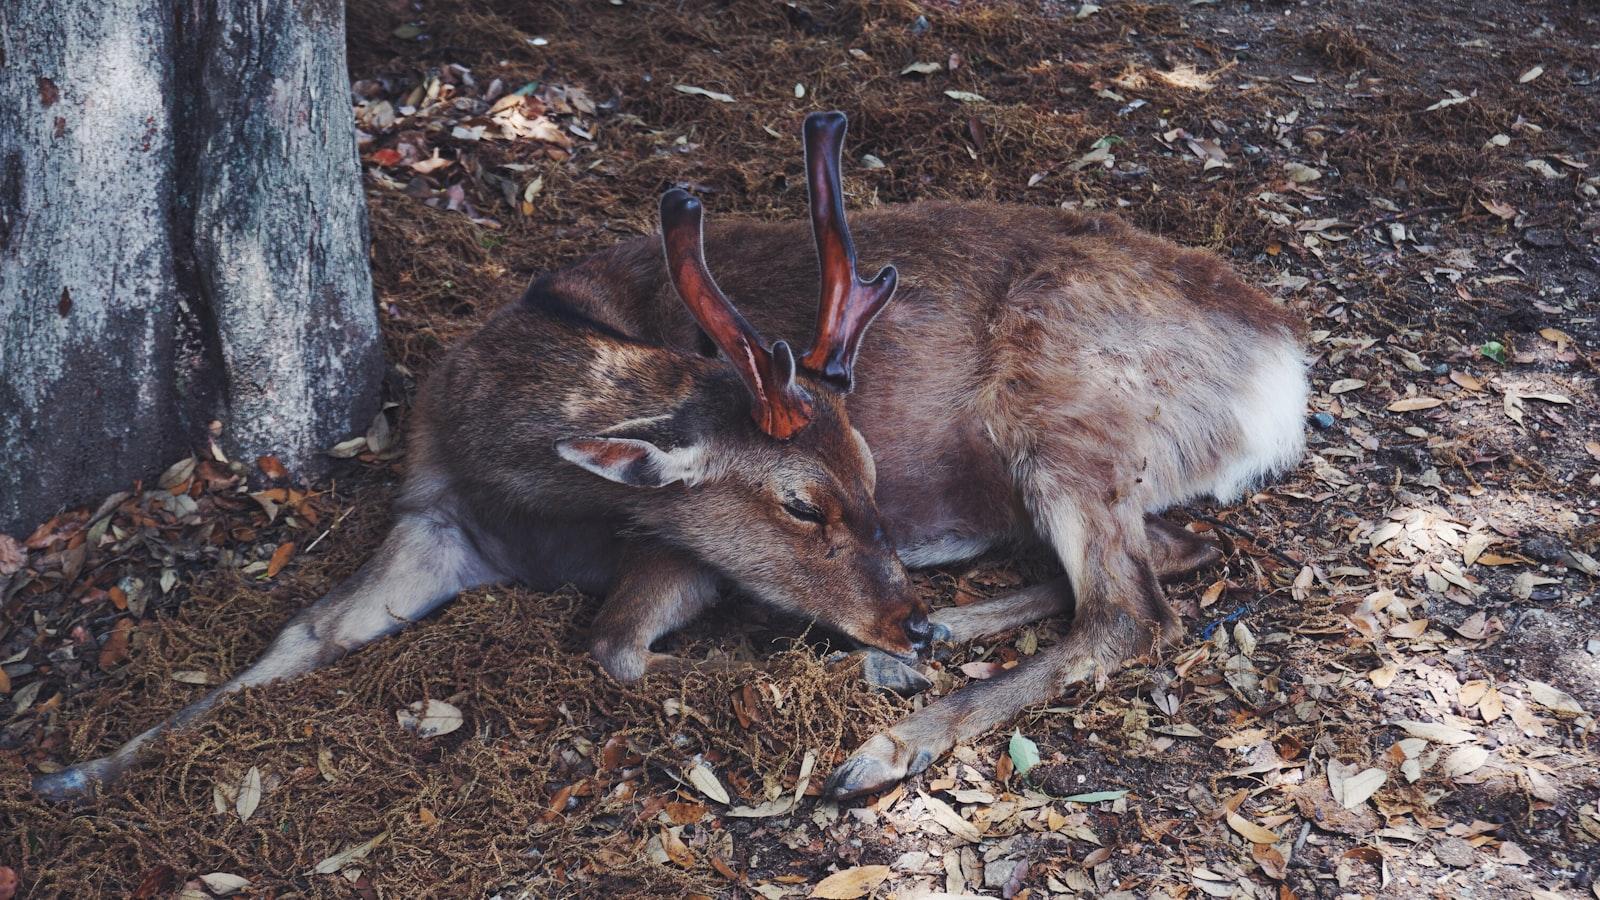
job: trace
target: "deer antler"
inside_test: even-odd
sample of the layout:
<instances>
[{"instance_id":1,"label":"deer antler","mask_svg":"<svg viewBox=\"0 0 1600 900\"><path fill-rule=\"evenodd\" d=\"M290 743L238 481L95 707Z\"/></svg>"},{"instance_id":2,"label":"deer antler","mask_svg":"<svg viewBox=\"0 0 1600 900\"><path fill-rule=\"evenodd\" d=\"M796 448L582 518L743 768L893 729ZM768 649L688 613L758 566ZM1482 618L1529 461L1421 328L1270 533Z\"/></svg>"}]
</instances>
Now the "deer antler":
<instances>
[{"instance_id":1,"label":"deer antler","mask_svg":"<svg viewBox=\"0 0 1600 900\"><path fill-rule=\"evenodd\" d=\"M704 259L702 203L685 191L675 188L662 196L660 210L664 249L669 273L675 288L694 318L735 369L754 399L752 415L763 432L784 441L805 428L812 416L811 402L795 382L796 362L789 345L779 340L768 349L759 335L713 281Z\"/></svg>"},{"instance_id":2,"label":"deer antler","mask_svg":"<svg viewBox=\"0 0 1600 900\"><path fill-rule=\"evenodd\" d=\"M813 231L820 263L821 288L815 341L800 362L806 369L846 393L853 387L853 366L863 334L894 294L898 275L894 266L886 266L870 281L861 281L856 270L856 254L845 217L844 196L840 179L840 158L848 120L842 112L810 113L803 124L808 186Z\"/></svg>"}]
</instances>

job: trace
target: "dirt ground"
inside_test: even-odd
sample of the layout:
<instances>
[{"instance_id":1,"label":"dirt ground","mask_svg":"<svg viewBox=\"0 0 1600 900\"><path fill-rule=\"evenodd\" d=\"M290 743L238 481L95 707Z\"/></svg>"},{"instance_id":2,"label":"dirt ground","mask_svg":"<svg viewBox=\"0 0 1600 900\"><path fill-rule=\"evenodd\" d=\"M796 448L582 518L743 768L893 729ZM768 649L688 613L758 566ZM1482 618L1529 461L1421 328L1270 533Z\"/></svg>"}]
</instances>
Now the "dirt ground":
<instances>
[{"instance_id":1,"label":"dirt ground","mask_svg":"<svg viewBox=\"0 0 1600 900\"><path fill-rule=\"evenodd\" d=\"M271 466L184 460L162 475L0 546L0 857L29 897L922 897L1600 897L1600 791L1594 713L1600 709L1600 395L1600 8L1591 3L871 2L465 0L455 4L353 0L349 32L393 405L325 485L289 485ZM894 791L840 807L813 799L823 778L861 739L921 703L1050 645L1068 623L1049 622L943 656L932 695L906 699L872 693L815 633L733 600L671 651L769 659L766 671L615 686L582 653L594 598L502 587L470 592L430 620L304 681L246 692L194 730L162 740L149 765L93 803L72 809L35 802L29 777L108 751L248 662L287 618L355 568L380 538L400 470L408 396L442 349L541 272L652 226L655 197L674 184L700 192L715 216L799 217L805 204L797 131L804 112L825 107L851 114L846 181L852 207L952 196L1110 210L1175 241L1210 247L1305 316L1315 357L1309 455L1298 471L1239 505L1173 511L1226 543L1227 562L1168 589L1191 634L1169 657L1069 695L954 753ZM1023 551L918 577L935 604L966 602L1050 575L1051 561ZM402 728L398 714L429 700L449 731L428 738Z\"/></svg>"}]
</instances>

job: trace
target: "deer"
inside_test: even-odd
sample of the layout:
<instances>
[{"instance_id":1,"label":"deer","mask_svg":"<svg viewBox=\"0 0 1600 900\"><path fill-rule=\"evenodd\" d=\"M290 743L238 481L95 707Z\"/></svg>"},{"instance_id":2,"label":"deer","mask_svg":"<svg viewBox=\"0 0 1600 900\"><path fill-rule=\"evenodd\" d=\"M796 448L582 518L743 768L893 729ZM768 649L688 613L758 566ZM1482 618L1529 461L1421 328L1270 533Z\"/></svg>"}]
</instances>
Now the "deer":
<instances>
[{"instance_id":1,"label":"deer","mask_svg":"<svg viewBox=\"0 0 1600 900\"><path fill-rule=\"evenodd\" d=\"M365 567L291 622L256 664L108 757L35 779L35 791L50 797L78 797L126 772L143 743L195 719L230 691L307 672L400 628L471 585L513 578L537 587L563 581L605 596L590 649L603 669L620 682L694 665L649 649L731 588L830 625L865 647L909 663L937 642L977 641L1058 614L1072 617L1063 639L1001 675L963 686L872 737L833 770L823 791L839 801L891 786L1023 711L1170 646L1184 635L1160 584L1221 560L1219 546L1159 515L1203 496L1228 504L1301 460L1308 386L1300 320L1209 252L1184 248L1107 215L988 202L922 201L859 211L847 224L841 172L846 116L812 112L803 127L810 223L800 222L723 222L702 230L699 201L675 189L661 199L661 236L632 239L533 280L522 296L447 355L418 396L394 531ZM912 593L904 570L968 562L998 547L1047 546L1063 568L1060 577L966 606L931 611ZM801 333L810 325L816 338L803 356L758 335ZM872 280L857 275L861 258L880 266Z\"/></svg>"}]
</instances>

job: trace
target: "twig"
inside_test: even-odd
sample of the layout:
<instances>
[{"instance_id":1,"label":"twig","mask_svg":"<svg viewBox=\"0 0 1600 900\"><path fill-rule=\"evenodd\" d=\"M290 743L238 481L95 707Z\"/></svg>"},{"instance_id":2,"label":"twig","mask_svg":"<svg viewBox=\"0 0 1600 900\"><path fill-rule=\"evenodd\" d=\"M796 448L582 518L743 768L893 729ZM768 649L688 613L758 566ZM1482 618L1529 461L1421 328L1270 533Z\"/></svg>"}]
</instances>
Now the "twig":
<instances>
[{"instance_id":1,"label":"twig","mask_svg":"<svg viewBox=\"0 0 1600 900\"><path fill-rule=\"evenodd\" d=\"M1278 560L1288 566L1297 570L1303 567L1306 563L1294 559L1286 554L1265 544L1257 535L1248 529L1228 523L1207 515L1195 513L1190 514L1197 520L1202 521L1242 538L1261 548Z\"/></svg>"},{"instance_id":2,"label":"twig","mask_svg":"<svg viewBox=\"0 0 1600 900\"><path fill-rule=\"evenodd\" d=\"M356 507L353 504L349 509L336 518L336 520L306 547L302 554L308 553L316 547L332 530L336 528L353 512Z\"/></svg>"}]
</instances>

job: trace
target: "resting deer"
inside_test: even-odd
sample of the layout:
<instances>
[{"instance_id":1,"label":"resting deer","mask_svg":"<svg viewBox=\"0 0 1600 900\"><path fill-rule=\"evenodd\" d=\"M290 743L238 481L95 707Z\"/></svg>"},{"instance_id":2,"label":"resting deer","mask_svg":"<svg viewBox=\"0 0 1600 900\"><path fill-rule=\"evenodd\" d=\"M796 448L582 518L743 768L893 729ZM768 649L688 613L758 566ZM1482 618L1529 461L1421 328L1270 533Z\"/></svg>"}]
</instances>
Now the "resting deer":
<instances>
[{"instance_id":1,"label":"resting deer","mask_svg":"<svg viewBox=\"0 0 1600 900\"><path fill-rule=\"evenodd\" d=\"M832 774L827 790L840 798L886 786L1077 681L1158 648L1181 632L1157 582L1219 559L1215 547L1153 514L1202 494L1226 500L1299 459L1307 388L1296 320L1208 253L1185 250L1107 217L993 204L923 203L869 210L855 221L869 258L898 265L861 282L838 171L846 120L838 113L808 116L805 139L817 271L802 223L717 225L705 237L710 260L756 325L774 334L805 330L820 285L816 343L795 363L785 345L765 345L713 287L697 249L699 207L676 191L663 200L664 259L653 239L632 240L542 279L447 359L419 399L410 470L394 533L367 567L292 623L258 664L111 757L39 779L42 792L70 796L127 768L139 743L206 710L225 691L307 671L403 625L468 585L508 577L611 589L597 625L596 656L620 680L678 666L648 646L710 602L722 580L833 624L857 639L902 657L934 636L964 642L1069 610L1075 618L1064 640L1000 677L966 686L870 740ZM1013 541L1044 541L1060 557L1064 578L923 618L890 551L914 567L956 562ZM753 482L728 436L697 440L683 421L715 409L719 428L743 425L737 381L707 358L721 351L747 386L760 430L745 428L739 449L766 461L773 480ZM639 399L722 379L723 390L672 415ZM628 491L551 468L555 454L611 481L686 482L656 491ZM620 397L633 398L640 421L618 423L578 412ZM599 437L550 445L579 424ZM573 513L559 529L540 517L554 508ZM618 522L632 523L649 538L619 539Z\"/></svg>"}]
</instances>

